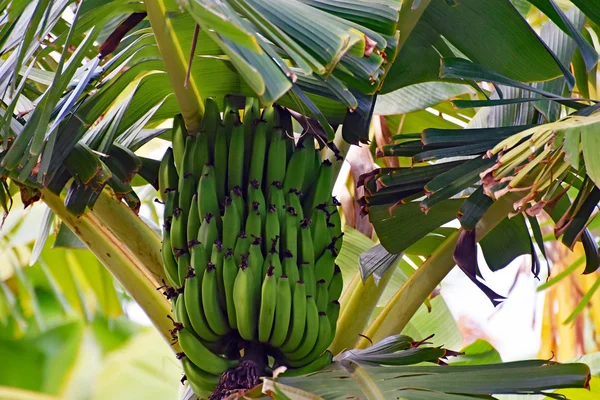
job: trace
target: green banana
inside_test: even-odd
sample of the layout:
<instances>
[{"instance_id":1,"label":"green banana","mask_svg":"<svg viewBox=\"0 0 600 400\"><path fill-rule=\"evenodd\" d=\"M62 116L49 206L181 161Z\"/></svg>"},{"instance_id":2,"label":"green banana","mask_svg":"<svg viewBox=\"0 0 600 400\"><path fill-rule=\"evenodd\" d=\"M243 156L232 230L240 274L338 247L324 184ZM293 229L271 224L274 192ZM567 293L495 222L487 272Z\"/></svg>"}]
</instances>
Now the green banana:
<instances>
[{"instance_id":1,"label":"green banana","mask_svg":"<svg viewBox=\"0 0 600 400\"><path fill-rule=\"evenodd\" d=\"M256 339L257 335L258 309L259 300L258 295L261 291L256 289L256 280L253 275L253 271L249 268L246 255L243 255L240 267L234 283L233 293L233 297L236 314L237 328L240 335L243 339L251 341Z\"/></svg>"},{"instance_id":2,"label":"green banana","mask_svg":"<svg viewBox=\"0 0 600 400\"><path fill-rule=\"evenodd\" d=\"M258 99L247 97L246 99L246 103L243 115L244 137L244 180L245 186L251 179L257 179L262 182L262 175L258 178L249 178L253 156L260 157L260 154L265 154L265 149L262 149L262 153L257 154L253 146L253 143L256 139L257 135L256 126L260 121L260 103Z\"/></svg>"},{"instance_id":3,"label":"green banana","mask_svg":"<svg viewBox=\"0 0 600 400\"><path fill-rule=\"evenodd\" d=\"M215 265L211 262L209 262L206 267L202 281L202 288L201 295L203 308L205 312L206 319L212 331L221 336L225 335L230 330L226 317L221 310L219 303L218 286L217 273Z\"/></svg>"},{"instance_id":4,"label":"green banana","mask_svg":"<svg viewBox=\"0 0 600 400\"><path fill-rule=\"evenodd\" d=\"M272 346L279 347L283 344L287 336L290 322L292 303L292 297L287 275L282 275L277 282L277 291L275 312L275 316L272 333L269 341Z\"/></svg>"},{"instance_id":5,"label":"green banana","mask_svg":"<svg viewBox=\"0 0 600 400\"><path fill-rule=\"evenodd\" d=\"M287 205L293 207L296 211L298 215L298 220L303 220L304 216L302 204L300 199L302 195L298 190L291 188L286 194Z\"/></svg>"},{"instance_id":6,"label":"green banana","mask_svg":"<svg viewBox=\"0 0 600 400\"><path fill-rule=\"evenodd\" d=\"M209 373L203 370L196 365L192 362L186 356L181 360L184 372L188 381L193 383L202 389L209 392L213 392L215 390L219 380L219 376Z\"/></svg>"},{"instance_id":7,"label":"green banana","mask_svg":"<svg viewBox=\"0 0 600 400\"><path fill-rule=\"evenodd\" d=\"M271 106L265 107L263 111L261 119L266 122L266 131L270 134L274 127L275 127L279 125L278 120L278 116L274 106L272 104Z\"/></svg>"},{"instance_id":8,"label":"green banana","mask_svg":"<svg viewBox=\"0 0 600 400\"><path fill-rule=\"evenodd\" d=\"M181 173L179 173L180 185L181 183L181 177L187 175L192 174L192 172L194 161L194 152L195 138L191 136L187 136L185 140L185 144L184 149L183 158L181 161Z\"/></svg>"},{"instance_id":9,"label":"green banana","mask_svg":"<svg viewBox=\"0 0 600 400\"><path fill-rule=\"evenodd\" d=\"M169 283L172 287L177 288L181 286L179 279L178 270L178 265L176 260L173 254L170 241L170 235L168 231L165 231L162 242L161 253L163 261L163 268L166 276Z\"/></svg>"},{"instance_id":10,"label":"green banana","mask_svg":"<svg viewBox=\"0 0 600 400\"><path fill-rule=\"evenodd\" d=\"M222 154L217 152L216 151L215 146L216 136L218 129L221 125L221 118L219 108L216 101L212 98L206 98L205 103L205 111L204 116L202 120L202 132L207 135L208 141L209 155L212 159L213 154ZM214 160L210 159L208 163L214 163Z\"/></svg>"},{"instance_id":11,"label":"green banana","mask_svg":"<svg viewBox=\"0 0 600 400\"><path fill-rule=\"evenodd\" d=\"M238 236L234 250L234 259L237 266L241 264L242 255L247 254L249 250L250 246L250 241L243 230Z\"/></svg>"},{"instance_id":12,"label":"green banana","mask_svg":"<svg viewBox=\"0 0 600 400\"><path fill-rule=\"evenodd\" d=\"M306 307L306 322L304 336L298 348L288 353L284 353L289 366L301 366L299 365L291 365L290 362L301 360L309 354L313 349L318 339L320 328L319 324L320 316L314 298L310 296L307 296Z\"/></svg>"},{"instance_id":13,"label":"green banana","mask_svg":"<svg viewBox=\"0 0 600 400\"><path fill-rule=\"evenodd\" d=\"M204 247L207 253L207 258L210 259L212 254L213 245L219 236L216 221L220 219L215 217L210 212L205 215L199 230L198 233L197 240L204 245Z\"/></svg>"},{"instance_id":14,"label":"green banana","mask_svg":"<svg viewBox=\"0 0 600 400\"><path fill-rule=\"evenodd\" d=\"M231 197L226 197L224 202L225 206L224 207L225 209L223 219L223 245L225 249L234 249L236 242L241 230L239 212L238 212L236 204L232 201Z\"/></svg>"},{"instance_id":15,"label":"green banana","mask_svg":"<svg viewBox=\"0 0 600 400\"><path fill-rule=\"evenodd\" d=\"M286 194L292 189L301 190L305 173L306 159L307 153L306 148L300 145L293 153L286 168L286 173L283 185L283 189Z\"/></svg>"},{"instance_id":16,"label":"green banana","mask_svg":"<svg viewBox=\"0 0 600 400\"><path fill-rule=\"evenodd\" d=\"M332 164L329 160L324 160L321 165L317 181L310 192L309 195L304 204L304 211L313 210L320 204L327 203L331 197L331 191L333 187L333 176L334 170Z\"/></svg>"},{"instance_id":17,"label":"green banana","mask_svg":"<svg viewBox=\"0 0 600 400\"><path fill-rule=\"evenodd\" d=\"M286 175L287 156L286 153L286 140L283 131L279 128L274 128L272 131L272 136L269 145L267 160L267 167L265 187L266 189L275 181L280 182L283 186L284 179Z\"/></svg>"},{"instance_id":18,"label":"green banana","mask_svg":"<svg viewBox=\"0 0 600 400\"><path fill-rule=\"evenodd\" d=\"M222 203L226 194L226 184L228 160L228 146L226 130L224 126L220 125L215 136L214 154L219 156L215 156L213 161L214 167L215 188L217 200L217 204Z\"/></svg>"},{"instance_id":19,"label":"green banana","mask_svg":"<svg viewBox=\"0 0 600 400\"><path fill-rule=\"evenodd\" d=\"M215 167L206 164L203 169L203 174L199 181L197 190L198 210L199 215L203 220L208 213L209 213L216 217L220 216L218 195L217 197L216 180L215 178L216 174ZM222 232L221 225L221 218L216 218L218 232Z\"/></svg>"},{"instance_id":20,"label":"green banana","mask_svg":"<svg viewBox=\"0 0 600 400\"><path fill-rule=\"evenodd\" d=\"M193 161L191 165L191 172L197 182L201 178L204 165L211 164L210 156L209 141L209 137L208 133L201 131L196 135L194 143L193 154Z\"/></svg>"},{"instance_id":21,"label":"green banana","mask_svg":"<svg viewBox=\"0 0 600 400\"><path fill-rule=\"evenodd\" d=\"M335 244L336 250L340 252L343 241L343 235L341 221L341 217L337 207L341 205L334 196L332 199L333 203L327 207L333 210L328 212L327 220L327 224L329 235L330 240L333 240L334 238L338 238Z\"/></svg>"},{"instance_id":22,"label":"green banana","mask_svg":"<svg viewBox=\"0 0 600 400\"><path fill-rule=\"evenodd\" d=\"M261 302L258 325L258 340L264 343L268 342L272 331L275 314L277 291L277 279L273 273L274 268L270 267L267 271L265 278L262 284L261 298Z\"/></svg>"},{"instance_id":23,"label":"green banana","mask_svg":"<svg viewBox=\"0 0 600 400\"><path fill-rule=\"evenodd\" d=\"M343 279L340 267L336 264L334 267L334 273L328 287L329 299L330 302L339 299L343 290Z\"/></svg>"},{"instance_id":24,"label":"green banana","mask_svg":"<svg viewBox=\"0 0 600 400\"><path fill-rule=\"evenodd\" d=\"M181 328L178 324L182 325L185 328L191 330L194 334L199 335L194 331L188 316L183 297L178 297L173 300L173 310L176 322L175 323L175 327L174 331L180 330Z\"/></svg>"},{"instance_id":25,"label":"green banana","mask_svg":"<svg viewBox=\"0 0 600 400\"><path fill-rule=\"evenodd\" d=\"M182 211L187 223L189 216L191 207L197 208L196 204L192 202L196 191L196 180L192 174L186 174L181 176L180 177L180 182L178 191L179 195L179 207Z\"/></svg>"},{"instance_id":26,"label":"green banana","mask_svg":"<svg viewBox=\"0 0 600 400\"><path fill-rule=\"evenodd\" d=\"M217 279L217 290L219 303L222 309L224 310L226 306L226 302L223 281L223 267L224 259L223 248L222 244L220 240L215 240L212 250L211 257L211 263L215 266Z\"/></svg>"},{"instance_id":27,"label":"green banana","mask_svg":"<svg viewBox=\"0 0 600 400\"><path fill-rule=\"evenodd\" d=\"M328 305L327 310L327 315L329 319L331 328L332 328L332 339L335 335L337 325L337 321L339 316L340 310L340 303L336 300L334 300Z\"/></svg>"},{"instance_id":28,"label":"green banana","mask_svg":"<svg viewBox=\"0 0 600 400\"><path fill-rule=\"evenodd\" d=\"M320 204L312 213L311 218L311 234L313 241L314 257L317 259L322 255L327 245L332 241L330 240L327 225L327 215L324 204Z\"/></svg>"},{"instance_id":29,"label":"green banana","mask_svg":"<svg viewBox=\"0 0 600 400\"><path fill-rule=\"evenodd\" d=\"M333 362L333 355L330 351L326 351L316 359L302 367L296 368L289 368L278 376L282 377L292 377L305 375L322 370Z\"/></svg>"},{"instance_id":30,"label":"green banana","mask_svg":"<svg viewBox=\"0 0 600 400\"><path fill-rule=\"evenodd\" d=\"M165 195L165 205L163 217L164 222L163 226L169 226L169 230L172 223L172 219L175 209L178 205L178 199L179 197L176 189L168 189Z\"/></svg>"},{"instance_id":31,"label":"green banana","mask_svg":"<svg viewBox=\"0 0 600 400\"><path fill-rule=\"evenodd\" d=\"M256 284L255 286L259 292L263 278L262 271L264 260L262 253L262 237L255 237L253 242L251 243L249 251L248 262L249 267L252 271Z\"/></svg>"},{"instance_id":32,"label":"green banana","mask_svg":"<svg viewBox=\"0 0 600 400\"><path fill-rule=\"evenodd\" d=\"M191 258L190 253L186 251L186 252L181 254L177 260L178 266L178 274L179 280L180 282L184 282L186 278L189 274L191 269Z\"/></svg>"},{"instance_id":33,"label":"green banana","mask_svg":"<svg viewBox=\"0 0 600 400\"><path fill-rule=\"evenodd\" d=\"M324 280L317 281L316 298L315 300L317 305L317 309L321 312L326 312L327 307L329 302L329 298L327 282Z\"/></svg>"},{"instance_id":34,"label":"green banana","mask_svg":"<svg viewBox=\"0 0 600 400\"><path fill-rule=\"evenodd\" d=\"M292 253L288 250L284 252L282 266L282 270L284 274L288 276L290 283L292 289L294 284L300 277L299 270L297 263L296 257L292 255Z\"/></svg>"},{"instance_id":35,"label":"green banana","mask_svg":"<svg viewBox=\"0 0 600 400\"><path fill-rule=\"evenodd\" d=\"M177 173L181 175L185 172L182 167L182 164L186 139L189 135L186 128L182 115L180 113L174 117L173 121L172 136L172 145L174 161Z\"/></svg>"},{"instance_id":36,"label":"green banana","mask_svg":"<svg viewBox=\"0 0 600 400\"><path fill-rule=\"evenodd\" d=\"M244 126L241 124L234 124L231 135L231 139L229 147L228 170L227 184L228 190L227 192L231 191L235 186L239 187L243 184L244 168L244 140L245 142L244 133Z\"/></svg>"},{"instance_id":37,"label":"green banana","mask_svg":"<svg viewBox=\"0 0 600 400\"><path fill-rule=\"evenodd\" d=\"M273 242L275 239L279 239L280 231L280 227L279 220L276 207L272 204L270 204L267 210L267 214L265 222L264 231L264 239L263 245L265 251L272 249Z\"/></svg>"},{"instance_id":38,"label":"green banana","mask_svg":"<svg viewBox=\"0 0 600 400\"><path fill-rule=\"evenodd\" d=\"M169 147L165 152L161 161L158 174L159 190L158 194L161 201L164 202L166 201L166 193L170 190L176 190L178 186L178 182L179 180L177 170L174 162L174 158L173 149Z\"/></svg>"},{"instance_id":39,"label":"green banana","mask_svg":"<svg viewBox=\"0 0 600 400\"><path fill-rule=\"evenodd\" d=\"M261 216L261 224L265 225L266 215L266 203L264 195L259 182L253 179L248 186L248 204L253 205L254 203L258 203L258 210Z\"/></svg>"},{"instance_id":40,"label":"green banana","mask_svg":"<svg viewBox=\"0 0 600 400\"><path fill-rule=\"evenodd\" d=\"M179 332L179 342L187 357L196 365L202 365L203 369L207 372L215 375L219 375L231 368L234 368L240 363L236 360L229 360L213 353L205 347L199 339L194 336L191 332L186 329L184 329Z\"/></svg>"},{"instance_id":41,"label":"green banana","mask_svg":"<svg viewBox=\"0 0 600 400\"><path fill-rule=\"evenodd\" d=\"M292 116L290 112L286 109L280 106L276 106L277 116L279 122L277 126L281 127L284 137L287 137L286 144L286 148L287 158L290 159L294 150L294 138L295 138L293 126Z\"/></svg>"},{"instance_id":42,"label":"green banana","mask_svg":"<svg viewBox=\"0 0 600 400\"><path fill-rule=\"evenodd\" d=\"M284 352L290 352L296 350L300 344L304 335L306 320L306 307L307 303L305 285L303 281L297 280L294 285L291 319L291 323L288 335L284 343L280 349Z\"/></svg>"},{"instance_id":43,"label":"green banana","mask_svg":"<svg viewBox=\"0 0 600 400\"><path fill-rule=\"evenodd\" d=\"M288 364L292 367L301 367L306 365L318 358L325 351L332 341L332 331L329 320L325 312L318 312L318 330L317 337L315 342L307 354L302 358L295 360L288 360ZM290 357L295 357L295 355Z\"/></svg>"},{"instance_id":44,"label":"green banana","mask_svg":"<svg viewBox=\"0 0 600 400\"><path fill-rule=\"evenodd\" d=\"M250 158L248 181L250 182L254 180L263 183L267 138L267 123L261 120L256 122L255 131L252 146L252 150ZM267 187L264 184L263 187Z\"/></svg>"},{"instance_id":45,"label":"green banana","mask_svg":"<svg viewBox=\"0 0 600 400\"><path fill-rule=\"evenodd\" d=\"M225 252L223 264L223 285L225 293L227 315L230 328L237 329L236 311L234 306L233 293L234 285L238 272L238 268L235 262L231 249L229 249Z\"/></svg>"},{"instance_id":46,"label":"green banana","mask_svg":"<svg viewBox=\"0 0 600 400\"><path fill-rule=\"evenodd\" d=\"M328 247L321 257L317 261L314 268L315 278L317 280L325 280L328 286L331 281L334 274L335 268L335 261L337 254L334 248L330 248Z\"/></svg>"},{"instance_id":47,"label":"green banana","mask_svg":"<svg viewBox=\"0 0 600 400\"><path fill-rule=\"evenodd\" d=\"M192 260L192 273L187 276L185 282L183 298L189 319L193 329L201 339L208 341L214 341L220 337L214 333L209 326L205 316L205 312L202 306L201 289L201 283L207 263L203 244L197 243L191 248Z\"/></svg>"},{"instance_id":48,"label":"green banana","mask_svg":"<svg viewBox=\"0 0 600 400\"><path fill-rule=\"evenodd\" d=\"M280 227L283 227L285 222L285 198L282 187L282 183L275 181L269 185L268 199L268 203L274 205L277 211L279 222Z\"/></svg>"},{"instance_id":49,"label":"green banana","mask_svg":"<svg viewBox=\"0 0 600 400\"><path fill-rule=\"evenodd\" d=\"M300 279L305 282L306 292L307 296L316 296L316 280L315 274L314 267L308 264L300 264L299 269Z\"/></svg>"},{"instance_id":50,"label":"green banana","mask_svg":"<svg viewBox=\"0 0 600 400\"><path fill-rule=\"evenodd\" d=\"M188 241L188 248L189 246L189 242L197 239L198 234L201 223L199 212L197 205L197 194L195 193L192 198L191 202L192 206L189 211L186 229L186 237Z\"/></svg>"},{"instance_id":51,"label":"green banana","mask_svg":"<svg viewBox=\"0 0 600 400\"><path fill-rule=\"evenodd\" d=\"M299 258L301 263L312 265L314 265L315 261L314 245L310 228L311 220L309 219L303 219L300 224L300 234L299 238L300 246Z\"/></svg>"},{"instance_id":52,"label":"green banana","mask_svg":"<svg viewBox=\"0 0 600 400\"><path fill-rule=\"evenodd\" d=\"M245 231L246 235L250 238L255 237L260 237L262 233L262 217L260 213L260 205L256 200L250 205L250 209L248 211L248 215L245 226Z\"/></svg>"},{"instance_id":53,"label":"green banana","mask_svg":"<svg viewBox=\"0 0 600 400\"><path fill-rule=\"evenodd\" d=\"M266 275L267 271L270 267L274 267L274 274L277 279L284 273L282 267L277 250L278 246L278 242L279 236L276 236L271 242L270 248L264 260L262 272L262 276Z\"/></svg>"},{"instance_id":54,"label":"green banana","mask_svg":"<svg viewBox=\"0 0 600 400\"><path fill-rule=\"evenodd\" d=\"M179 255L187 250L186 227L187 220L186 222L185 216L180 208L176 208L174 211L170 229L170 239L173 250L173 252L177 258Z\"/></svg>"},{"instance_id":55,"label":"green banana","mask_svg":"<svg viewBox=\"0 0 600 400\"><path fill-rule=\"evenodd\" d=\"M231 141L231 137L234 126L240 123L240 118L237 106L232 102L229 96L225 96L224 101L223 123L227 137L227 143L229 147Z\"/></svg>"},{"instance_id":56,"label":"green banana","mask_svg":"<svg viewBox=\"0 0 600 400\"><path fill-rule=\"evenodd\" d=\"M283 242L283 248L290 251L293 255L297 257L298 253L298 227L299 225L298 216L295 209L292 207L288 207L286 210L285 223L284 228L282 232Z\"/></svg>"},{"instance_id":57,"label":"green banana","mask_svg":"<svg viewBox=\"0 0 600 400\"><path fill-rule=\"evenodd\" d=\"M240 221L240 229L243 230L246 219L246 208L244 199L242 191L240 187L235 187L230 191L230 196L232 200L236 207Z\"/></svg>"},{"instance_id":58,"label":"green banana","mask_svg":"<svg viewBox=\"0 0 600 400\"><path fill-rule=\"evenodd\" d=\"M317 176L318 166L320 163L320 156L319 152L315 148L315 140L312 134L306 132L302 140L302 144L306 150L305 167L304 171L305 173L302 183L301 191L304 192L308 190L313 183L314 177ZM318 158L318 164L315 164L315 159Z\"/></svg>"}]
</instances>

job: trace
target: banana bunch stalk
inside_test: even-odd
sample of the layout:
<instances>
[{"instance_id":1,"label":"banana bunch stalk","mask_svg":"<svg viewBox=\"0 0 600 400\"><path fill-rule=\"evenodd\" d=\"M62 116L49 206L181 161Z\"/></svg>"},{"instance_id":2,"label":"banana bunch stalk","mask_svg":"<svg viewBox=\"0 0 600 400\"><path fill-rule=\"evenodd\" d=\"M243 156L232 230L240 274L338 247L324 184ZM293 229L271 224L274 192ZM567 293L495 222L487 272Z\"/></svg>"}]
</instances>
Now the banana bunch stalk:
<instances>
[{"instance_id":1,"label":"banana bunch stalk","mask_svg":"<svg viewBox=\"0 0 600 400\"><path fill-rule=\"evenodd\" d=\"M174 332L184 352L181 356L187 380L198 397L208 396L216 390L223 392L248 387L231 385L231 376L253 376L252 385L260 383L259 378L281 366L288 367L286 375L302 374L320 369L331 362L331 353L325 351L334 338L339 310L338 301L343 285L341 272L334 263L343 239L337 201L331 197L334 175L331 162L323 160L313 137L306 135L296 142L292 133L281 127L292 127L291 117L273 106L260 111L258 100L248 99L241 118L237 107L226 104L222 116L214 100L208 98L201 132L195 136L188 135L180 117L175 118L172 144L163 157L159 172L159 196L165 205L162 250L165 274L177 295L172 299L176 326ZM222 374L227 374L230 378L219 381ZM222 387L224 381L231 386Z\"/></svg>"}]
</instances>

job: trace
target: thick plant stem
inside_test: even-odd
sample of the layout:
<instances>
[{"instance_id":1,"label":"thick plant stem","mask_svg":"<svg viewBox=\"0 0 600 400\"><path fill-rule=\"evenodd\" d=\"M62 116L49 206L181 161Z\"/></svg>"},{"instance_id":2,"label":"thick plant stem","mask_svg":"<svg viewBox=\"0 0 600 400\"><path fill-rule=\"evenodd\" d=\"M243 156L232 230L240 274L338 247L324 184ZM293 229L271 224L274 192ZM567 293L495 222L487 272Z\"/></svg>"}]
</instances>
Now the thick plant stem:
<instances>
[{"instance_id":1,"label":"thick plant stem","mask_svg":"<svg viewBox=\"0 0 600 400\"><path fill-rule=\"evenodd\" d=\"M162 284L165 279L161 251L161 238L128 207L111 193L105 189L100 195L93 208L92 213L128 248L152 275L157 282Z\"/></svg>"},{"instance_id":2,"label":"thick plant stem","mask_svg":"<svg viewBox=\"0 0 600 400\"><path fill-rule=\"evenodd\" d=\"M164 0L145 0L144 2L146 9L157 44L165 65L166 71L171 81L172 88L179 104L186 127L190 133L195 134L199 132L201 120L204 114L204 104L197 84L193 75L190 75L189 81L187 87L185 86L188 64L188 54L185 53L175 33L175 31L167 14L167 9Z\"/></svg>"},{"instance_id":3,"label":"thick plant stem","mask_svg":"<svg viewBox=\"0 0 600 400\"><path fill-rule=\"evenodd\" d=\"M448 237L400 288L369 327L365 334L372 342L376 343L386 337L401 333L421 305L455 265L453 254L460 233L460 229ZM476 236L478 242L505 218L513 209L513 204L522 196L510 193L494 202L476 226ZM357 344L356 348L366 348L372 343L363 337Z\"/></svg>"},{"instance_id":4,"label":"thick plant stem","mask_svg":"<svg viewBox=\"0 0 600 400\"><path fill-rule=\"evenodd\" d=\"M361 339L360 334L363 333L380 298L391 279L396 269L395 265L388 269L376 285L372 275L363 282L361 272L357 271L351 282L344 292L340 299L341 307L340 314L337 323L336 334L333 341L328 349L335 355L346 349L354 348L355 344Z\"/></svg>"},{"instance_id":5,"label":"thick plant stem","mask_svg":"<svg viewBox=\"0 0 600 400\"><path fill-rule=\"evenodd\" d=\"M75 234L115 277L146 313L157 329L169 343L174 342L170 332L173 328L171 307L169 302L157 288L161 286L143 264L98 218L88 211L78 217L74 216L65 208L63 199L48 190L44 190L42 199L53 211ZM182 351L177 343L171 346L175 353Z\"/></svg>"}]
</instances>

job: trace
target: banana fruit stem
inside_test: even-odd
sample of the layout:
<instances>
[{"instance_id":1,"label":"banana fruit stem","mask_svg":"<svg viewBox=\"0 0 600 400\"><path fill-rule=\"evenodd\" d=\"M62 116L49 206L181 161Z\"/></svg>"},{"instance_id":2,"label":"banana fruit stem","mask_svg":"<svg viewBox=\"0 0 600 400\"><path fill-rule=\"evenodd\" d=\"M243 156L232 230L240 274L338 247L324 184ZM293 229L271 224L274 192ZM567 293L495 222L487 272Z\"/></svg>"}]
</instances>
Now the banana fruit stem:
<instances>
[{"instance_id":1,"label":"banana fruit stem","mask_svg":"<svg viewBox=\"0 0 600 400\"><path fill-rule=\"evenodd\" d=\"M162 335L172 346L173 351L177 353L182 351L177 343L173 344L173 338L171 333L173 328L171 309L169 302L157 288L161 285L133 253L91 212L87 211L78 218L68 211L64 205L64 200L48 190L44 190L42 199L52 210L75 234L92 252L115 277L125 289L139 304Z\"/></svg>"},{"instance_id":2,"label":"banana fruit stem","mask_svg":"<svg viewBox=\"0 0 600 400\"><path fill-rule=\"evenodd\" d=\"M453 257L456 244L460 234L460 230L448 237L436 250L415 272L400 288L365 332L365 336L371 339L372 343L377 343L384 338L396 334L401 333L417 310L455 265ZM497 200L487 211L477 225L476 230L477 242L481 239L503 220L508 214L514 210L513 205L522 195L514 193L509 193ZM368 339L362 338L357 344L356 348L362 349L368 347L371 343Z\"/></svg>"},{"instance_id":3,"label":"banana fruit stem","mask_svg":"<svg viewBox=\"0 0 600 400\"><path fill-rule=\"evenodd\" d=\"M200 125L204 112L204 104L193 75L190 75L188 85L185 85L187 76L188 60L188 55L184 52L181 44L176 35L170 19L167 13L167 8L164 0L145 0L144 2L149 20L160 52L165 65L166 71L171 81L172 87L180 108L187 128L190 133L195 135L200 129Z\"/></svg>"}]
</instances>

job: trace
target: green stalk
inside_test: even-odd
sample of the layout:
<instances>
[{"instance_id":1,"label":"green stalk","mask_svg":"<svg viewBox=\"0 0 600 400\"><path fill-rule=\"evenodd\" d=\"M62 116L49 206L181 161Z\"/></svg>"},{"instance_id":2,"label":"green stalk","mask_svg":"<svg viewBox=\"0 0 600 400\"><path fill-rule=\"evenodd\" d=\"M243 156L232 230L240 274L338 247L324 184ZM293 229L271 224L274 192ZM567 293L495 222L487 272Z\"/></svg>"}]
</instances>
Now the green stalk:
<instances>
[{"instance_id":1,"label":"green stalk","mask_svg":"<svg viewBox=\"0 0 600 400\"><path fill-rule=\"evenodd\" d=\"M161 286L138 258L111 231L92 213L87 211L79 217L74 216L65 208L63 199L48 190L43 190L43 200L53 211L75 234L115 277L146 313L154 325L168 342L173 342L170 332L173 328L173 323L169 318L172 314L170 304L161 292L156 289ZM179 344L171 346L174 352L180 352Z\"/></svg>"},{"instance_id":2,"label":"green stalk","mask_svg":"<svg viewBox=\"0 0 600 400\"><path fill-rule=\"evenodd\" d=\"M112 232L136 257L147 270L151 273L154 280L162 285L163 280L167 281L164 274L161 252L161 238L128 207L108 190L104 190L100 195L97 200L92 211L93 215L104 225L109 228Z\"/></svg>"},{"instance_id":3,"label":"green stalk","mask_svg":"<svg viewBox=\"0 0 600 400\"><path fill-rule=\"evenodd\" d=\"M190 133L195 134L200 131L200 125L204 112L204 104L197 84L192 73L186 88L185 83L188 67L189 55L185 53L167 14L166 0L145 0L144 2L150 23L165 65L166 71L171 81L172 87L180 108L187 129Z\"/></svg>"},{"instance_id":4,"label":"green stalk","mask_svg":"<svg viewBox=\"0 0 600 400\"><path fill-rule=\"evenodd\" d=\"M377 285L372 275L363 283L361 272L357 271L351 282L342 295L340 299L341 306L340 313L337 323L336 334L332 343L328 349L335 355L345 350L354 348L368 324L374 309L376 308L380 298L395 272L395 266L388 269L382 277Z\"/></svg>"},{"instance_id":5,"label":"green stalk","mask_svg":"<svg viewBox=\"0 0 600 400\"><path fill-rule=\"evenodd\" d=\"M460 232L460 229L446 239L400 288L365 332L365 336L371 339L373 344L389 336L401 333L418 309L443 279L455 266L453 255ZM508 193L493 203L476 226L476 236L478 242L505 218L508 214L514 210L513 206L514 202L521 198L523 194ZM362 338L357 344L356 348L367 348L371 343L368 339Z\"/></svg>"}]
</instances>

